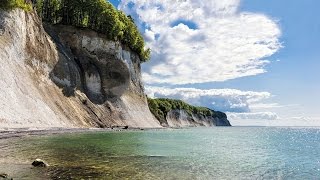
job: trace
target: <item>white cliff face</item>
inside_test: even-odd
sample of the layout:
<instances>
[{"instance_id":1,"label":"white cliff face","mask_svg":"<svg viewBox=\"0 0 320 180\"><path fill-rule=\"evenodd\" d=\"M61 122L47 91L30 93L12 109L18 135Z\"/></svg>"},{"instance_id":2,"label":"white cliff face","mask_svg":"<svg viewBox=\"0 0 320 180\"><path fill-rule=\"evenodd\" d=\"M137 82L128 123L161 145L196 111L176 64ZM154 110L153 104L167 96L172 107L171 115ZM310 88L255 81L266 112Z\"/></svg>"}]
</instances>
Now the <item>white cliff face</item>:
<instances>
[{"instance_id":1,"label":"white cliff face","mask_svg":"<svg viewBox=\"0 0 320 180\"><path fill-rule=\"evenodd\" d=\"M71 28L70 31L76 31L76 35L69 34L68 30L60 34L58 29L46 29L57 35L54 40L45 32L39 19L34 13L26 13L21 10L15 10L8 12L0 12L0 129L7 128L40 128L63 127L109 127L115 125L126 125L134 127L160 127L159 123L151 114L146 103L140 78L140 61L138 57L120 44L106 39L91 31L85 32ZM61 40L64 36L68 36L65 41Z\"/></svg>"},{"instance_id":2,"label":"white cliff face","mask_svg":"<svg viewBox=\"0 0 320 180\"><path fill-rule=\"evenodd\" d=\"M169 111L166 117L166 120L169 127L194 127L203 126L207 127L218 126L230 126L230 124L226 117L217 117L207 116L191 113L193 114L189 114L184 110L180 110L176 109L178 110L173 110Z\"/></svg>"},{"instance_id":3,"label":"white cliff face","mask_svg":"<svg viewBox=\"0 0 320 180\"><path fill-rule=\"evenodd\" d=\"M170 111L167 115L166 119L169 127L185 127L194 126L194 123L192 121L189 117L186 111L182 110L173 110L175 111Z\"/></svg>"},{"instance_id":4,"label":"white cliff face","mask_svg":"<svg viewBox=\"0 0 320 180\"><path fill-rule=\"evenodd\" d=\"M0 111L0 128L13 127L59 127L72 126L72 124L55 113L55 111L46 103L44 98L38 88L38 86L47 86L49 81L43 78L49 70L48 68L49 64L44 65L38 61L32 65L36 69L31 69L27 64L33 59L26 51L28 43L36 38L30 31L37 32L37 27L36 22L28 21L33 16L27 15L22 11L18 10L15 10L9 13L0 12L1 25L0 46ZM42 76L39 77L37 85L33 78L34 71L37 71L38 67L44 71ZM44 37L42 38L48 43L52 43L48 38ZM53 54L57 53L52 49Z\"/></svg>"},{"instance_id":5,"label":"white cliff face","mask_svg":"<svg viewBox=\"0 0 320 180\"><path fill-rule=\"evenodd\" d=\"M101 80L100 75L96 74L91 74L85 73L86 86L90 92L91 93L95 94L96 95L100 95L101 93Z\"/></svg>"},{"instance_id":6,"label":"white cliff face","mask_svg":"<svg viewBox=\"0 0 320 180\"><path fill-rule=\"evenodd\" d=\"M129 50L125 49L119 42L111 41L105 39L100 37L90 37L86 35L83 36L78 36L77 39L82 39L81 44L82 48L88 52L93 54L97 53L102 52L110 54L114 54L116 56L115 59L124 63L128 72L130 76L130 82L135 84L133 85L141 86L140 68L136 67L135 64L141 63L137 55L133 53ZM115 93L119 94L119 91L123 91L119 89L121 88L117 88L113 90ZM121 89L125 88L126 84L124 82L123 85ZM107 92L111 88L107 87L106 87ZM117 67L110 67L112 68L117 69ZM139 61L139 62L134 63L134 61ZM139 91L138 93L144 93ZM123 92L120 93L121 95Z\"/></svg>"}]
</instances>

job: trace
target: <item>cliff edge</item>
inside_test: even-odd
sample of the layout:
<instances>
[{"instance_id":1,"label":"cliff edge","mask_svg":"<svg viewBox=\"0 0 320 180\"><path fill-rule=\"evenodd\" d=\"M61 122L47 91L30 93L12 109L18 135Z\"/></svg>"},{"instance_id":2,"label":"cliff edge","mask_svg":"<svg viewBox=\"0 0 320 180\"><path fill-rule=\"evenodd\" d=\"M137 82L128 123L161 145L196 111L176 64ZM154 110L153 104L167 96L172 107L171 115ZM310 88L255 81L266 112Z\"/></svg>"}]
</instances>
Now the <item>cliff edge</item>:
<instances>
[{"instance_id":1,"label":"cliff edge","mask_svg":"<svg viewBox=\"0 0 320 180\"><path fill-rule=\"evenodd\" d=\"M160 127L159 123L149 110L141 81L140 62L139 56L121 43L108 40L102 35L88 29L78 29L70 26L56 25L45 25L45 29L39 17L33 12L26 12L20 9L8 11L0 11L0 110L0 128L20 128L75 127L106 127L119 126L142 127Z\"/></svg>"}]
</instances>

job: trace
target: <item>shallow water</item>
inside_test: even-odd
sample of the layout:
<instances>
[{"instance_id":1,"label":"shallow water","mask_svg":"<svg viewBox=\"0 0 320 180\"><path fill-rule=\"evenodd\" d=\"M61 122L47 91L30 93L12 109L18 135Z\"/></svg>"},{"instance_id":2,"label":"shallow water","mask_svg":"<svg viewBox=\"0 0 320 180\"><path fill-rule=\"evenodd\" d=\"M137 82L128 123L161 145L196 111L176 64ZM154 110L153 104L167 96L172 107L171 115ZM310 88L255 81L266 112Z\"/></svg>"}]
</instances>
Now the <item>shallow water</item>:
<instances>
[{"instance_id":1,"label":"shallow water","mask_svg":"<svg viewBox=\"0 0 320 180\"><path fill-rule=\"evenodd\" d=\"M273 128L251 127L218 127L216 128L196 128L188 129L109 132L83 133L45 136L39 137L28 137L21 139L12 139L0 140L0 173L5 172L15 179L132 179L320 179L320 128ZM34 168L30 165L35 158L45 159L51 166L48 168Z\"/></svg>"}]
</instances>

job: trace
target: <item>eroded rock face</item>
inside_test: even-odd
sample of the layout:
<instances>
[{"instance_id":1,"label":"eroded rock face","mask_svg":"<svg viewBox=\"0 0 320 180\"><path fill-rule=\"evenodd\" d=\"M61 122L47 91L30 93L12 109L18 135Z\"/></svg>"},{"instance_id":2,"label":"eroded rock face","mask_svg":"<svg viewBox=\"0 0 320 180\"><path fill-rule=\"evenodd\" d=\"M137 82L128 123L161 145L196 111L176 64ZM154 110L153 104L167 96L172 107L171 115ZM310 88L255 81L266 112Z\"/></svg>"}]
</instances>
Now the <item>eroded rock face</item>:
<instances>
[{"instance_id":1,"label":"eroded rock face","mask_svg":"<svg viewBox=\"0 0 320 180\"><path fill-rule=\"evenodd\" d=\"M89 30L80 30L70 26L50 26L46 26L47 31L52 36L56 43L60 45L58 49L61 53L62 58L52 72L52 78L56 83L69 88L73 89L75 88L82 89L92 102L103 104L108 99L121 97L124 93L129 92L136 93L142 96L144 95L140 77L140 59L136 54L127 49L118 42L106 40L102 35ZM70 84L61 84L62 79L67 80ZM77 68L68 69L70 65ZM77 74L76 76L72 76L72 74ZM72 77L76 77L76 79L72 79Z\"/></svg>"},{"instance_id":2,"label":"eroded rock face","mask_svg":"<svg viewBox=\"0 0 320 180\"><path fill-rule=\"evenodd\" d=\"M54 96L57 102L60 96L56 96L56 89L51 85L51 81L48 77L50 72L58 60L58 54L53 43L48 35L44 32L40 21L34 13L26 13L19 9L8 12L0 11L0 26L2 30L0 38L0 115L0 128L10 128L15 127L19 128L28 127L73 127L73 123L70 121L55 108L55 102L50 96ZM43 89L47 93L42 93Z\"/></svg>"},{"instance_id":3,"label":"eroded rock face","mask_svg":"<svg viewBox=\"0 0 320 180\"><path fill-rule=\"evenodd\" d=\"M184 110L172 110L170 111L169 111L166 117L166 121L167 121L169 127L193 127L204 126L208 127L215 126L231 126L231 125L224 113L219 112L215 111L216 115L212 116L207 116L196 114L189 114Z\"/></svg>"},{"instance_id":4,"label":"eroded rock face","mask_svg":"<svg viewBox=\"0 0 320 180\"><path fill-rule=\"evenodd\" d=\"M142 83L141 83L140 60L137 55L118 42L108 40L102 35L90 30L80 30L70 26L51 26L47 25L46 30L58 45L58 49L60 58L50 75L53 81L59 86L63 88L66 96L73 96L75 90L79 90L85 94L89 99L90 104L84 104L90 108L99 119L99 126L105 127L105 123L103 119L116 119L112 122L106 122L108 127L115 125L114 123L120 121L122 123L116 125L122 125L138 126L156 127L160 126L148 109ZM101 111L101 106L105 108L107 112L111 113L111 117L106 117L106 115L100 112L96 113L95 110ZM136 122L131 125L130 122ZM70 82L68 83L60 83L62 82Z\"/></svg>"},{"instance_id":5,"label":"eroded rock face","mask_svg":"<svg viewBox=\"0 0 320 180\"><path fill-rule=\"evenodd\" d=\"M140 61L137 55L118 42L107 40L104 36L92 31L65 26L48 26L44 29L42 23L35 13L27 13L18 9L8 12L0 12L0 61L0 109L0 127L107 127L118 126L141 127L160 127L159 123L150 112L146 100L141 81Z\"/></svg>"}]
</instances>

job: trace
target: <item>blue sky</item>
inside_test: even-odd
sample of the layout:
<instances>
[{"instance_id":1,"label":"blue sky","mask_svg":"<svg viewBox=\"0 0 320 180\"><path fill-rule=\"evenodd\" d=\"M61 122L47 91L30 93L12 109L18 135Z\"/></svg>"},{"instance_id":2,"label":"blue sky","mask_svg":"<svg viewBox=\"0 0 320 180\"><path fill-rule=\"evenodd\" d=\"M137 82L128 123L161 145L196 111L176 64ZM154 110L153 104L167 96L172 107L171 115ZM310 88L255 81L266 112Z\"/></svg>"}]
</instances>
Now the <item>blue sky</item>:
<instances>
[{"instance_id":1,"label":"blue sky","mask_svg":"<svg viewBox=\"0 0 320 180\"><path fill-rule=\"evenodd\" d=\"M320 7L320 1L315 0L295 1L280 1L274 0L262 1L246 0L242 2L241 9L245 11L264 13L278 20L282 31L282 35L281 40L284 44L284 48L274 55L272 59L281 61L278 63L274 63L268 67L268 73L252 78L252 83L260 83L263 89L268 89L280 95L283 100L289 101L293 101L297 100L301 102L305 101L312 104L316 99L320 97L320 84L317 80L317 77L320 77L320 70L319 72L320 63L319 59L320 55L320 21L315 20L320 16L320 10L316 7ZM250 87L248 88L255 88L254 86Z\"/></svg>"},{"instance_id":2,"label":"blue sky","mask_svg":"<svg viewBox=\"0 0 320 180\"><path fill-rule=\"evenodd\" d=\"M235 84L242 84L248 88L255 90L267 90L278 97L274 99L284 104L300 104L305 112L319 116L320 98L320 84L318 78L320 75L319 69L320 65L320 21L317 21L317 17L320 17L320 10L316 7L320 7L320 1L315 0L295 1L288 1L266 0L260 1L248 0L244 0L241 5L241 9L246 11L263 13L278 20L282 31L281 41L283 42L284 48L274 55L272 59L281 61L271 64L268 68L268 73L242 80L236 81ZM254 84L260 84L257 88Z\"/></svg>"},{"instance_id":3,"label":"blue sky","mask_svg":"<svg viewBox=\"0 0 320 180\"><path fill-rule=\"evenodd\" d=\"M320 84L317 79L320 75L319 69L320 65L320 21L316 21L320 14L320 1L314 0L296 1L258 0L228 0L222 1L214 0L209 2L204 0L194 1L151 1L147 3L141 0L111 0L114 5L134 17L146 39L147 43L154 51L151 61L143 66L144 76L147 92L150 96L161 97L179 98L193 104L207 106L218 110L227 111L232 123L238 125L320 125L320 113L318 109L320 105ZM239 48L238 54L233 51ZM193 59L188 62L189 57Z\"/></svg>"}]
</instances>

